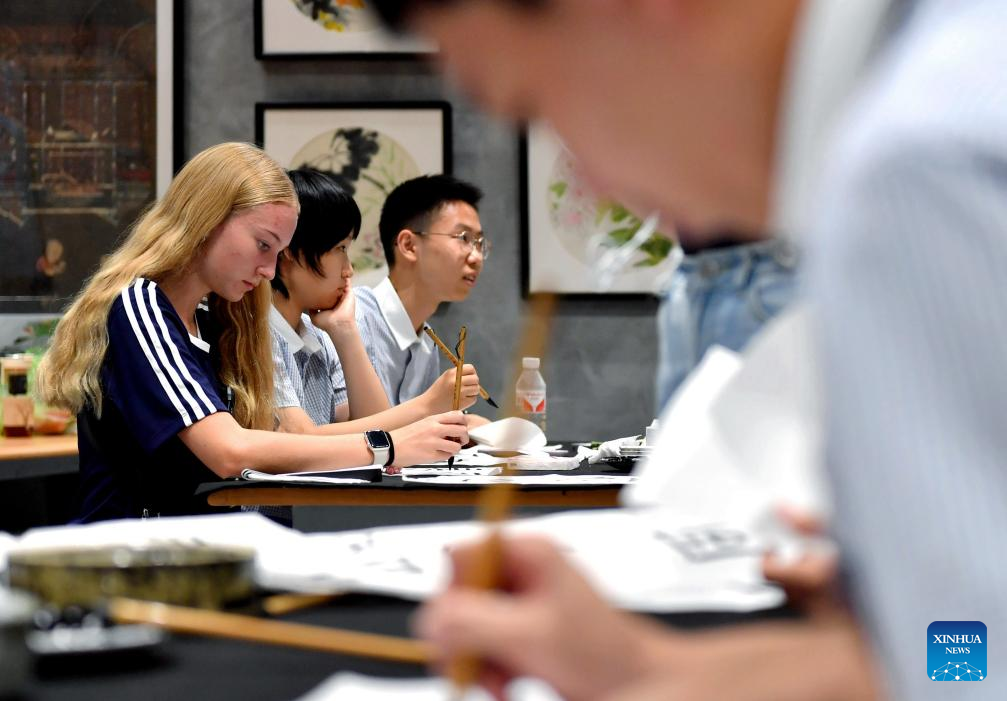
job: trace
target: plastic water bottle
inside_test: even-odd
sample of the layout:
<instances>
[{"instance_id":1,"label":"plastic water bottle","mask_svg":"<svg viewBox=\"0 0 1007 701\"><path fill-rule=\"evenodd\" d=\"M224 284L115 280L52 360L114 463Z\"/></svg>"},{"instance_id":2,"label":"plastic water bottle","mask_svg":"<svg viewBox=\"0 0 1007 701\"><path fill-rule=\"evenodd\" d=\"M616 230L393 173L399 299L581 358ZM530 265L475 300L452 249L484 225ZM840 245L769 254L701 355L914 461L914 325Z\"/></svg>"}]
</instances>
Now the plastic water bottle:
<instances>
[{"instance_id":1,"label":"plastic water bottle","mask_svg":"<svg viewBox=\"0 0 1007 701\"><path fill-rule=\"evenodd\" d=\"M546 392L546 384L539 370L540 364L539 358L533 357L526 357L521 360L523 370L516 383L516 398L519 415L538 425L545 434L546 431L546 411L547 407Z\"/></svg>"}]
</instances>

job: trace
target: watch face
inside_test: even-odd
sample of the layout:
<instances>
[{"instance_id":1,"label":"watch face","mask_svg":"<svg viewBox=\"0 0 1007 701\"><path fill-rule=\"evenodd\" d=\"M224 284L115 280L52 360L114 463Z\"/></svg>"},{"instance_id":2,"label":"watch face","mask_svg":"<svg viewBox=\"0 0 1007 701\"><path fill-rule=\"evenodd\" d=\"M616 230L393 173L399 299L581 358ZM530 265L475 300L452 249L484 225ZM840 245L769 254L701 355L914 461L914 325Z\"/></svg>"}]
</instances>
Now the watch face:
<instances>
[{"instance_id":1,"label":"watch face","mask_svg":"<svg viewBox=\"0 0 1007 701\"><path fill-rule=\"evenodd\" d=\"M390 444L385 433L382 431L369 431L365 433L368 444L373 448L381 449L390 447Z\"/></svg>"}]
</instances>

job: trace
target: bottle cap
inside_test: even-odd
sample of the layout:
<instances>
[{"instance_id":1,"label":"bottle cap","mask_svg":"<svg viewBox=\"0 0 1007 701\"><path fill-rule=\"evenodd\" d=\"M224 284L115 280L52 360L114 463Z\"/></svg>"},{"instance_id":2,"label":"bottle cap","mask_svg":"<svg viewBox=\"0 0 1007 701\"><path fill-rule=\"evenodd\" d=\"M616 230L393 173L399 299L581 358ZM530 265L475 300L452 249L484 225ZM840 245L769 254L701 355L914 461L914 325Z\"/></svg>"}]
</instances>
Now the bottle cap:
<instances>
[{"instance_id":1,"label":"bottle cap","mask_svg":"<svg viewBox=\"0 0 1007 701\"><path fill-rule=\"evenodd\" d=\"M540 365L540 359L536 357L523 357L522 360L522 365L523 369L539 369Z\"/></svg>"}]
</instances>

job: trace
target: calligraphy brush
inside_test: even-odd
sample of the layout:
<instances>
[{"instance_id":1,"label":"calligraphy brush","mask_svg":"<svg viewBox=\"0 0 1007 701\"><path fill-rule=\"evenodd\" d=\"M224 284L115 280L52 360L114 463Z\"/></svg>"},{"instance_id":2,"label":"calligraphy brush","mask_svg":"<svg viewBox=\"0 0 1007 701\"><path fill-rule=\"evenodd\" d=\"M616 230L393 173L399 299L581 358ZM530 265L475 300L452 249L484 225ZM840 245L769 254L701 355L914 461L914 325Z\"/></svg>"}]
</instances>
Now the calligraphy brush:
<instances>
[{"instance_id":1,"label":"calligraphy brush","mask_svg":"<svg viewBox=\"0 0 1007 701\"><path fill-rule=\"evenodd\" d=\"M458 356L458 361L456 365L454 391L452 405L452 410L457 411L460 407L463 372L465 353L465 349L467 334L467 327L463 325L460 330L458 343L456 349ZM448 458L448 468L453 466L455 455Z\"/></svg>"},{"instance_id":2,"label":"calligraphy brush","mask_svg":"<svg viewBox=\"0 0 1007 701\"><path fill-rule=\"evenodd\" d=\"M435 343L449 361L457 367L461 364L458 358L445 343L441 340L430 326L424 326L425 331ZM481 385L479 388L479 395L495 409L499 409L498 405Z\"/></svg>"}]
</instances>

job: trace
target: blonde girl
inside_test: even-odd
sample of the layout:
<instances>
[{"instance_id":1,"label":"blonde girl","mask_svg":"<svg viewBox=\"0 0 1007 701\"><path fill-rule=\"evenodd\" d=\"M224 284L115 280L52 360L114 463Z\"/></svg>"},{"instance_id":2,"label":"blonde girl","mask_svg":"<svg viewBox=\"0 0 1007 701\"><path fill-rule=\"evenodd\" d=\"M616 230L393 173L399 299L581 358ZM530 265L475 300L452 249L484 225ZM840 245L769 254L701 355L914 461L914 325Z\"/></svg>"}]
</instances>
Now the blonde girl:
<instances>
[{"instance_id":1,"label":"blonde girl","mask_svg":"<svg viewBox=\"0 0 1007 701\"><path fill-rule=\"evenodd\" d=\"M80 522L112 518L194 513L209 510L192 496L198 483L237 475L246 467L275 472L346 467L379 461L391 465L410 464L452 455L467 438L462 414L456 412L435 416L383 435L389 447L382 446L382 436L301 436L273 432L274 420L272 370L268 322L270 287L278 255L290 241L298 218L297 198L289 179L278 165L255 146L229 142L202 151L179 172L164 196L137 221L128 237L92 277L59 323L50 349L39 367L37 391L43 401L78 413L81 491Z\"/></svg>"}]
</instances>

